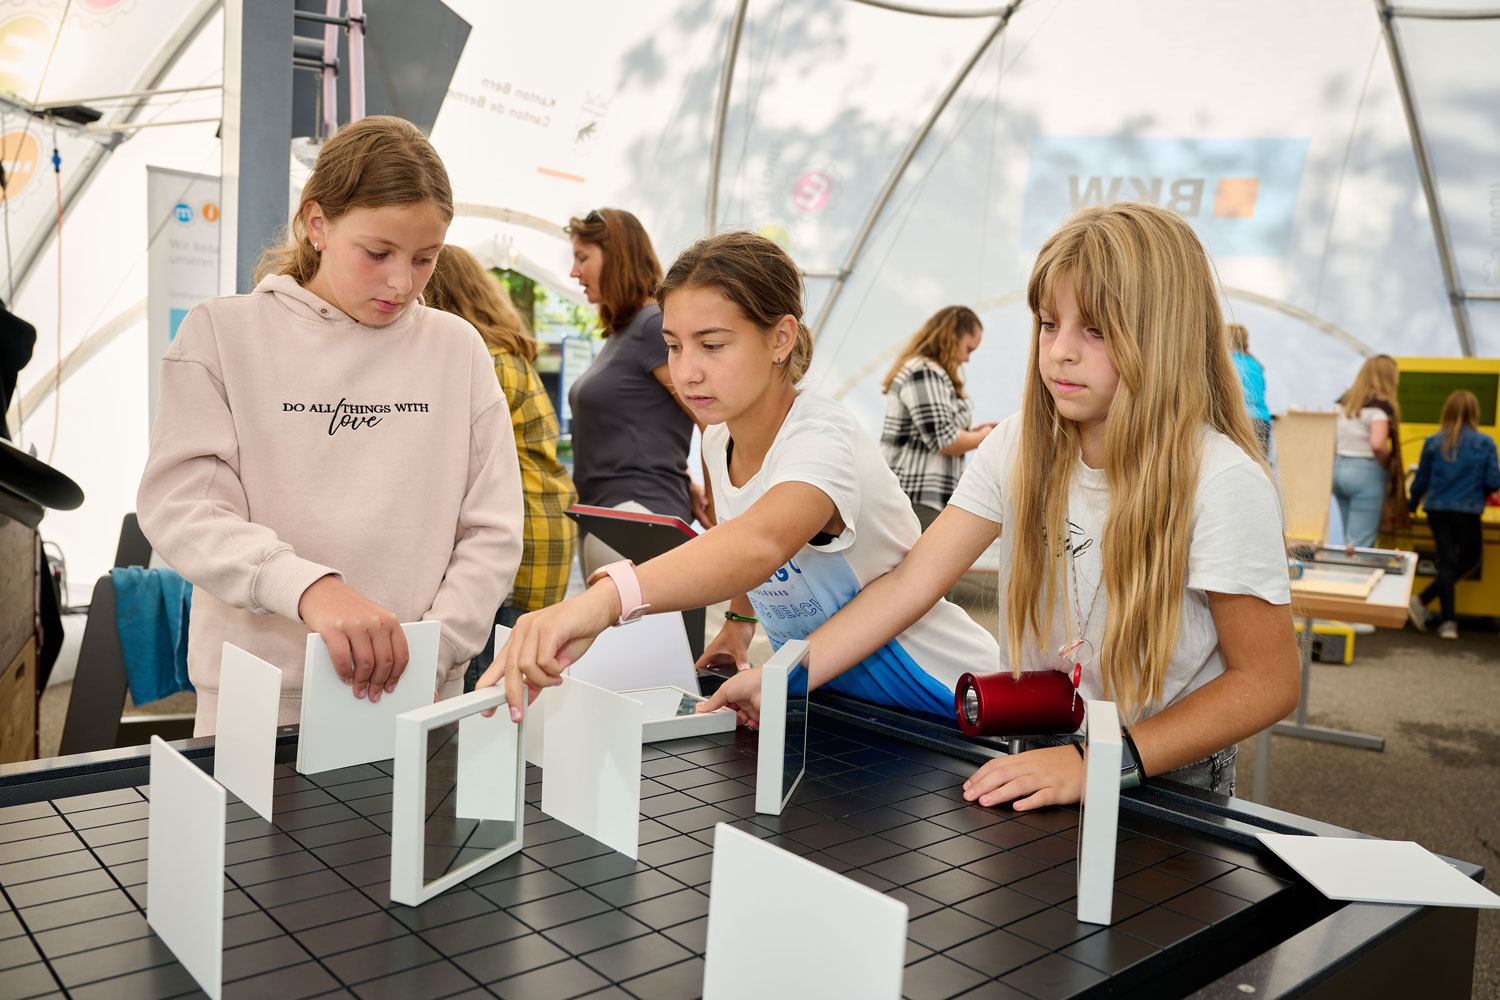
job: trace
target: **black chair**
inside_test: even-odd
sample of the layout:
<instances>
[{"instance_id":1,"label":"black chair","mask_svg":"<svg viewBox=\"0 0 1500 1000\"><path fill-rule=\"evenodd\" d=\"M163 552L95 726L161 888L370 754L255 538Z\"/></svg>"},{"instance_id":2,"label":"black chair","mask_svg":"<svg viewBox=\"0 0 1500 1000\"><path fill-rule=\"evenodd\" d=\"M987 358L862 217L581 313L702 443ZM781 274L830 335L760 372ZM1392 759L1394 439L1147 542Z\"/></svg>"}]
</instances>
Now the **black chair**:
<instances>
[{"instance_id":1,"label":"black chair","mask_svg":"<svg viewBox=\"0 0 1500 1000\"><path fill-rule=\"evenodd\" d=\"M187 739L193 735L194 714L122 715L128 688L116 616L116 597L111 576L105 573L95 584L79 652L78 662L59 749L60 756L149 743L151 735L159 735L168 740ZM151 547L140 528L135 512L124 516L115 559L115 567L149 566Z\"/></svg>"}]
</instances>

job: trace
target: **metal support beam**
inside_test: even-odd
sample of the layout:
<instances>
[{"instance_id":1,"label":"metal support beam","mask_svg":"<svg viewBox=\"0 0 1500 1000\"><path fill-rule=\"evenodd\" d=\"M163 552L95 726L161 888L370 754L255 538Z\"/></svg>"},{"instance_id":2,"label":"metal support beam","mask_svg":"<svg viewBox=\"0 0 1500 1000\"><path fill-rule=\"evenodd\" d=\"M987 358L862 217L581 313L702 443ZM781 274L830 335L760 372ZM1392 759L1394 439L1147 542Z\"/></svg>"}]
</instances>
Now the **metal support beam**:
<instances>
[{"instance_id":1,"label":"metal support beam","mask_svg":"<svg viewBox=\"0 0 1500 1000\"><path fill-rule=\"evenodd\" d=\"M874 227L916 154L957 91L992 44L1004 29L1020 4L1019 0L1005 9L979 45L954 76L907 145L858 232L836 279L820 310L812 331L815 339L819 336L843 289L859 260Z\"/></svg>"},{"instance_id":2,"label":"metal support beam","mask_svg":"<svg viewBox=\"0 0 1500 1000\"><path fill-rule=\"evenodd\" d=\"M733 76L736 63L741 35L748 8L748 0L737 0L728 40L721 76L715 115L707 193L705 234L711 236L717 228L717 204L725 128Z\"/></svg>"},{"instance_id":3,"label":"metal support beam","mask_svg":"<svg viewBox=\"0 0 1500 1000\"><path fill-rule=\"evenodd\" d=\"M250 292L253 269L263 246L286 221L290 176L288 145L291 133L293 85L286 58L293 48L293 0L224 0L224 58L219 286L221 294Z\"/></svg>"},{"instance_id":4,"label":"metal support beam","mask_svg":"<svg viewBox=\"0 0 1500 1000\"><path fill-rule=\"evenodd\" d=\"M880 9L911 15L955 19L980 19L993 17L1008 16L1009 7L1001 7L978 9L954 9L932 8L902 3L895 0L850 0L853 2Z\"/></svg>"},{"instance_id":5,"label":"metal support beam","mask_svg":"<svg viewBox=\"0 0 1500 1000\"><path fill-rule=\"evenodd\" d=\"M1411 138L1419 175L1427 202L1443 276L1451 307L1462 354L1468 358L1474 355L1473 340L1467 310L1448 231L1444 218L1425 137L1406 71L1405 59L1394 23L1394 10L1387 0L1375 0Z\"/></svg>"},{"instance_id":6,"label":"metal support beam","mask_svg":"<svg viewBox=\"0 0 1500 1000\"><path fill-rule=\"evenodd\" d=\"M162 82L176 65L183 51L188 48L219 9L219 0L201 0L174 34L164 40L159 56L148 66L137 84L136 90L151 91ZM62 197L62 214L64 224L82 194L123 137L115 135L84 156L68 174L64 182ZM15 260L14 279L16 288L24 287L39 259L54 237L58 223L54 215L49 214L34 229ZM144 109L150 98L142 98L122 111L117 120L128 121Z\"/></svg>"},{"instance_id":7,"label":"metal support beam","mask_svg":"<svg viewBox=\"0 0 1500 1000\"><path fill-rule=\"evenodd\" d=\"M1488 9L1469 9L1389 7L1389 13L1395 17L1418 19L1449 20L1477 20L1500 19L1500 7Z\"/></svg>"}]
</instances>

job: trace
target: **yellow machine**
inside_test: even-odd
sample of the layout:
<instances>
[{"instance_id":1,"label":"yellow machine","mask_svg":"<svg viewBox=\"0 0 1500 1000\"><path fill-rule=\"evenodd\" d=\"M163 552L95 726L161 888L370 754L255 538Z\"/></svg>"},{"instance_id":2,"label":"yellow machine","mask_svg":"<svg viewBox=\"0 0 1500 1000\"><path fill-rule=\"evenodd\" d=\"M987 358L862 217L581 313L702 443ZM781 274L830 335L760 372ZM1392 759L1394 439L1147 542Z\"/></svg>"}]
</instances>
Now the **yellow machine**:
<instances>
[{"instance_id":1,"label":"yellow machine","mask_svg":"<svg viewBox=\"0 0 1500 1000\"><path fill-rule=\"evenodd\" d=\"M1416 469L1425 438L1439 431L1441 409L1451 391L1468 388L1478 398L1480 407L1479 430L1500 442L1497 414L1500 409L1500 359L1396 357L1401 374L1398 396L1401 412L1401 454L1407 466L1408 487ZM1487 506L1482 516L1483 564L1477 575L1457 584L1455 591L1456 612L1461 615L1500 617L1500 507ZM1416 551L1421 559L1413 592L1418 592L1430 582L1434 544L1423 513L1419 509L1409 530L1380 536L1379 547Z\"/></svg>"},{"instance_id":2,"label":"yellow machine","mask_svg":"<svg viewBox=\"0 0 1500 1000\"><path fill-rule=\"evenodd\" d=\"M1314 636L1311 653L1312 659L1320 662L1350 664L1353 657L1355 632L1353 628L1345 623L1332 621L1319 621L1314 623ZM1303 629L1303 622L1297 621L1293 626L1299 635Z\"/></svg>"}]
</instances>

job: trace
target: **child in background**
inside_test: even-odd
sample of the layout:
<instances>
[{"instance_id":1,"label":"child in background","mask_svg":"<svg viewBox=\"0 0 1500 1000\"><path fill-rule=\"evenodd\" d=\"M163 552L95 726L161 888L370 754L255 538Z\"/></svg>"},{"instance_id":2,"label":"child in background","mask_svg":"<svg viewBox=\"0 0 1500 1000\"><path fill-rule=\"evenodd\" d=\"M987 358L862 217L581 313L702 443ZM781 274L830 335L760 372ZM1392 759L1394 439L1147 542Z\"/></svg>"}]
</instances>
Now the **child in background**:
<instances>
[{"instance_id":1,"label":"child in background","mask_svg":"<svg viewBox=\"0 0 1500 1000\"><path fill-rule=\"evenodd\" d=\"M1340 512L1346 546L1371 547L1376 543L1387 499L1393 484L1401 494L1401 507L1405 509L1404 470L1400 455L1398 387L1399 370L1393 357L1378 354L1364 361L1353 384L1338 400L1333 491Z\"/></svg>"},{"instance_id":2,"label":"child in background","mask_svg":"<svg viewBox=\"0 0 1500 1000\"><path fill-rule=\"evenodd\" d=\"M1182 217L1151 205L1122 203L1080 211L1043 245L1027 286L1035 333L1020 413L1002 422L979 448L947 508L895 570L872 583L811 637L811 686L827 683L930 607L1000 534L1003 670L1081 670L1080 698L1114 700L1130 725L1125 735L1137 764L1132 780L1157 775L1232 795L1236 743L1286 715L1298 700L1299 670L1279 502L1252 431L1224 336L1219 300L1208 255ZM964 783L964 799L1023 810L1080 800L1084 763L1074 746L1052 746L995 759ZM759 679L746 673L730 679L702 709L731 704L754 709Z\"/></svg>"},{"instance_id":3,"label":"child in background","mask_svg":"<svg viewBox=\"0 0 1500 1000\"><path fill-rule=\"evenodd\" d=\"M1441 412L1441 430L1425 439L1417 472L1411 485L1410 508L1423 505L1436 547L1437 574L1420 595L1411 598L1410 619L1420 632L1426 629L1428 604L1436 597L1439 601L1441 619L1437 632L1443 639L1456 639L1454 584L1479 570L1482 557L1481 519L1487 496L1500 489L1500 472L1495 441L1478 431L1479 403L1472 391L1456 390L1447 397Z\"/></svg>"},{"instance_id":4,"label":"child in background","mask_svg":"<svg viewBox=\"0 0 1500 1000\"><path fill-rule=\"evenodd\" d=\"M1262 456L1270 459L1271 420L1265 399L1265 377L1263 368L1259 361L1248 352L1248 328L1242 323L1229 323L1225 329L1233 363L1237 372L1254 433L1261 446Z\"/></svg>"},{"instance_id":5,"label":"child in background","mask_svg":"<svg viewBox=\"0 0 1500 1000\"><path fill-rule=\"evenodd\" d=\"M462 316L475 326L488 346L497 379L507 401L520 468L525 514L521 563L508 599L496 612L494 623L511 628L520 615L561 601L566 594L576 540L576 526L564 512L578 497L571 478L556 457L560 429L552 402L532 364L538 348L503 284L462 247L447 245L442 250L424 296L428 305ZM470 662L464 685L471 690L480 670L493 659L493 630L481 654Z\"/></svg>"},{"instance_id":6,"label":"child in background","mask_svg":"<svg viewBox=\"0 0 1500 1000\"><path fill-rule=\"evenodd\" d=\"M634 621L647 611L668 612L733 599L722 630L700 660L747 666L747 651L758 617L774 647L808 635L860 590L898 565L919 536L918 522L900 485L854 417L831 399L797 388L811 361L812 337L801 321L802 282L795 264L774 241L746 232L728 232L696 243L677 259L658 288L672 380L680 395L709 426L703 447L720 523L705 533L636 568L628 562L612 563L593 575L586 593L521 619L478 686L489 686L504 678L513 716L519 717L523 683L538 688L558 683L558 676L605 628ZM977 664L993 663L999 653L991 636L958 607L938 599L881 642L870 646L831 686L864 700L942 715L951 714L956 680Z\"/></svg>"},{"instance_id":7,"label":"child in background","mask_svg":"<svg viewBox=\"0 0 1500 1000\"><path fill-rule=\"evenodd\" d=\"M996 425L992 422L970 427L974 402L964 393L964 383L958 372L982 342L983 330L977 315L966 306L945 306L926 321L905 347L883 382L887 405L880 443L883 457L897 475L924 529L938 516L956 487L963 470L963 454L976 448Z\"/></svg>"},{"instance_id":8,"label":"child in background","mask_svg":"<svg viewBox=\"0 0 1500 1000\"><path fill-rule=\"evenodd\" d=\"M162 363L159 411L137 501L141 527L157 552L195 587L188 648L189 673L198 693L196 735L214 732L222 642L232 642L283 670L280 724L298 722L306 636L320 633L353 696L377 700L395 687L408 662L401 622L425 619L442 621L437 680L442 696L460 692L464 666L483 646L521 558L520 474L505 403L483 342L469 323L420 303L454 211L445 166L420 130L398 117L371 116L346 126L324 144L282 245L262 256L253 293L210 299L188 314Z\"/></svg>"}]
</instances>

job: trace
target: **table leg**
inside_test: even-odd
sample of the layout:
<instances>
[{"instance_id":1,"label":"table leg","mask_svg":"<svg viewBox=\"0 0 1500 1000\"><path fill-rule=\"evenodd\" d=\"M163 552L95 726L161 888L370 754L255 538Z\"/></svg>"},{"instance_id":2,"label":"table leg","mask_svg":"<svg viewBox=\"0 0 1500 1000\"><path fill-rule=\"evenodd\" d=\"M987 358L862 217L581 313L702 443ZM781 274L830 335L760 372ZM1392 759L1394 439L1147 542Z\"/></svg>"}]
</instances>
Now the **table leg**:
<instances>
[{"instance_id":1,"label":"table leg","mask_svg":"<svg viewBox=\"0 0 1500 1000\"><path fill-rule=\"evenodd\" d=\"M1313 622L1311 618L1304 618L1299 642L1301 678L1301 696L1292 720L1279 722L1271 728L1275 734L1373 750L1377 752L1384 752L1384 737L1345 731L1307 724L1307 716L1311 663L1311 649L1313 633ZM1257 761L1257 775L1261 772Z\"/></svg>"}]
</instances>

